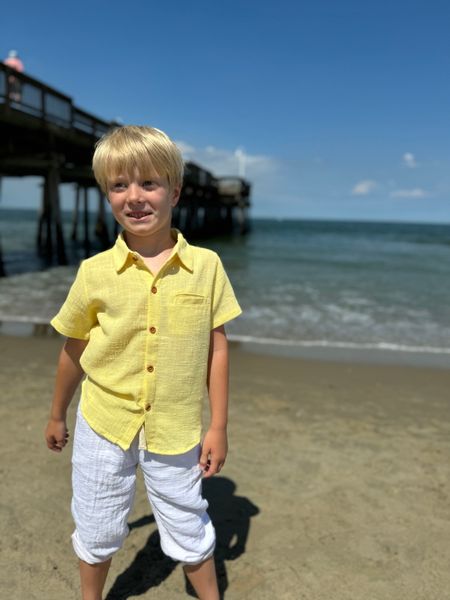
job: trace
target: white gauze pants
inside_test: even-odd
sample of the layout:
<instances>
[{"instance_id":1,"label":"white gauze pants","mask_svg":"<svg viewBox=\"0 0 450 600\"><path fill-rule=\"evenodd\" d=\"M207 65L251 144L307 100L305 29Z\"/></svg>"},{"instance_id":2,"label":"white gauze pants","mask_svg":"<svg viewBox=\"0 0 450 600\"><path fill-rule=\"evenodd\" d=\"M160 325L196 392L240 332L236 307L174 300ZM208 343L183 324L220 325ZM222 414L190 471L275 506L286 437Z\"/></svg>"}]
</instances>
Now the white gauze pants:
<instances>
[{"instance_id":1,"label":"white gauze pants","mask_svg":"<svg viewBox=\"0 0 450 600\"><path fill-rule=\"evenodd\" d=\"M198 464L200 449L199 445L184 454L174 456L155 454L139 448L138 435L127 451L96 433L86 422L79 408L74 436L72 482L73 487L72 512L76 528L72 536L74 549L79 558L90 564L104 562L120 549L129 531L127 523L135 495L137 464L142 470L148 496L159 531L162 551L174 560L187 564L197 564L209 558L214 553L215 531L207 513L208 502L202 498L202 472Z\"/></svg>"}]
</instances>

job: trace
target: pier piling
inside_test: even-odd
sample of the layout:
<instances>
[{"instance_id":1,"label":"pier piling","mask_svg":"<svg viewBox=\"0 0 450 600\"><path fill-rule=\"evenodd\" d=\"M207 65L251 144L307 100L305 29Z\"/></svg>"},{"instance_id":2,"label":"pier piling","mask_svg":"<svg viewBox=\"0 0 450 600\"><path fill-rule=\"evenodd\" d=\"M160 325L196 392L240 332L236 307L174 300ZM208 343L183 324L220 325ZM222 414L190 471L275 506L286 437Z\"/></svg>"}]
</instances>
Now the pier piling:
<instances>
[{"instance_id":1,"label":"pier piling","mask_svg":"<svg viewBox=\"0 0 450 600\"><path fill-rule=\"evenodd\" d=\"M89 227L89 223L88 200L88 188L84 186L83 191L83 214L84 246L84 250L85 258L88 258L90 255L90 246Z\"/></svg>"},{"instance_id":2,"label":"pier piling","mask_svg":"<svg viewBox=\"0 0 450 600\"><path fill-rule=\"evenodd\" d=\"M54 229L56 242L56 256L58 265L66 265L68 264L62 225L59 188L60 181L59 168L55 160L50 167L48 176L49 182L49 188L51 211L51 216L53 217L51 225Z\"/></svg>"},{"instance_id":3,"label":"pier piling","mask_svg":"<svg viewBox=\"0 0 450 600\"><path fill-rule=\"evenodd\" d=\"M106 221L105 202L105 197L101 190L97 187L98 199L98 210L97 219L95 227L95 231L96 237L101 241L102 248L107 249L110 245L110 240Z\"/></svg>"},{"instance_id":4,"label":"pier piling","mask_svg":"<svg viewBox=\"0 0 450 600\"><path fill-rule=\"evenodd\" d=\"M51 262L54 254L54 247L56 243L56 261L58 265L66 265L68 261L65 246L62 224L60 205L59 187L60 177L57 163L52 161L45 176L42 192L41 209L38 220L37 243L37 248L40 255L45 257L47 261Z\"/></svg>"},{"instance_id":5,"label":"pier piling","mask_svg":"<svg viewBox=\"0 0 450 600\"><path fill-rule=\"evenodd\" d=\"M75 184L75 199L74 208L72 216L71 239L73 241L77 241L78 237L78 229L79 215L81 196L81 189L79 184Z\"/></svg>"}]
</instances>

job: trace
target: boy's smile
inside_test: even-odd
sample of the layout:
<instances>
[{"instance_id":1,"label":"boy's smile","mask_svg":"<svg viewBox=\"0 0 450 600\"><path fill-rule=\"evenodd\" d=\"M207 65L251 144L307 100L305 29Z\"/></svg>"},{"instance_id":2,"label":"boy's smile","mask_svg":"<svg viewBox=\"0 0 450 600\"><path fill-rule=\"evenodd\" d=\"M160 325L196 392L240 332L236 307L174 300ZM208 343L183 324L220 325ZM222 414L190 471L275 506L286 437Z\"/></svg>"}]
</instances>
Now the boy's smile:
<instances>
[{"instance_id":1,"label":"boy's smile","mask_svg":"<svg viewBox=\"0 0 450 600\"><path fill-rule=\"evenodd\" d=\"M128 212L127 215L129 218L137 220L141 220L153 214L152 211L147 211L149 212L143 211L139 211L136 210Z\"/></svg>"},{"instance_id":2,"label":"boy's smile","mask_svg":"<svg viewBox=\"0 0 450 600\"><path fill-rule=\"evenodd\" d=\"M171 190L165 177L154 176L150 178L143 178L136 172L133 177L126 175L120 175L108 181L108 197L114 217L128 234L127 238L131 243L130 236L136 236L140 238L150 236L170 234L172 210L178 201L180 192L179 187Z\"/></svg>"}]
</instances>

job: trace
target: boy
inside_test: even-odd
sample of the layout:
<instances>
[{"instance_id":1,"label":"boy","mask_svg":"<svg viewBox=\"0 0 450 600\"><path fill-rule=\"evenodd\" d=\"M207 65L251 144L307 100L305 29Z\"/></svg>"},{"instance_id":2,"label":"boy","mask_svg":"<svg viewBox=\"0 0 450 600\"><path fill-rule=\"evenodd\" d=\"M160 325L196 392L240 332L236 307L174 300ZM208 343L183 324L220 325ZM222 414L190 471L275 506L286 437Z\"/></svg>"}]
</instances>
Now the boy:
<instances>
[{"instance_id":1,"label":"boy","mask_svg":"<svg viewBox=\"0 0 450 600\"><path fill-rule=\"evenodd\" d=\"M98 142L93 159L94 175L108 198L113 214L123 229L113 248L83 261L66 301L51 325L67 338L60 355L50 419L46 431L47 446L59 453L67 443L66 410L81 379L85 374L75 430L72 479L73 487L72 512L75 523L73 546L80 560L82 600L100 600L113 553L120 548L128 532L127 521L134 497L136 466L140 465L165 554L183 563L185 572L201 600L217 600L219 596L213 558L215 535L201 492L201 479L221 471L227 452L228 352L224 324L239 315L241 311L217 254L188 244L180 232L170 229L172 210L179 200L184 167L178 147L162 132L150 127L127 126L114 129ZM211 415L209 427L200 445L202 397L207 386Z\"/></svg>"}]
</instances>

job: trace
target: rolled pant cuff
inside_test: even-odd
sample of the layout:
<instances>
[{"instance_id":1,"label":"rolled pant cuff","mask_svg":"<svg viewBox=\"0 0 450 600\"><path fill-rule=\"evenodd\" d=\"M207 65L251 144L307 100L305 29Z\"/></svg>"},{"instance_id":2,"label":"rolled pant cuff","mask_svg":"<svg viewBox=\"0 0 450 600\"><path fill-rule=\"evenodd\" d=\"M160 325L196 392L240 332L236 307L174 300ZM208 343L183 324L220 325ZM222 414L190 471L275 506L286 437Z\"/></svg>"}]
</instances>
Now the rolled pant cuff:
<instances>
[{"instance_id":1,"label":"rolled pant cuff","mask_svg":"<svg viewBox=\"0 0 450 600\"><path fill-rule=\"evenodd\" d=\"M180 563L179 563L182 567L189 566L194 566L199 565L213 557L214 553L214 549L204 557L201 559L194 562L186 562L180 561Z\"/></svg>"},{"instance_id":2,"label":"rolled pant cuff","mask_svg":"<svg viewBox=\"0 0 450 600\"><path fill-rule=\"evenodd\" d=\"M80 539L78 534L76 530L75 530L71 537L74 550L79 559L89 564L97 564L105 562L110 559L114 555L116 551L112 551L105 555L100 557L93 554L88 551L84 546Z\"/></svg>"}]
</instances>

